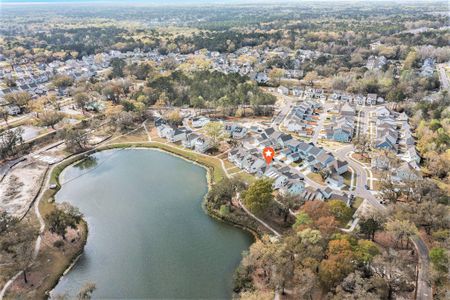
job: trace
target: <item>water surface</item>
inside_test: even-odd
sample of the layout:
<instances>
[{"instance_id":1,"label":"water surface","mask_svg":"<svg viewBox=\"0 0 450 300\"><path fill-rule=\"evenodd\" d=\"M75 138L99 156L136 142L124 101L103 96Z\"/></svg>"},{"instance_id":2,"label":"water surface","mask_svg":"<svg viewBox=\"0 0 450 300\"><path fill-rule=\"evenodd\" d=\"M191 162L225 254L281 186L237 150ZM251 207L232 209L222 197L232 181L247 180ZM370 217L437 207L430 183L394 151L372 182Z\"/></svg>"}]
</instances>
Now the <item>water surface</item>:
<instances>
[{"instance_id":1,"label":"water surface","mask_svg":"<svg viewBox=\"0 0 450 300\"><path fill-rule=\"evenodd\" d=\"M248 248L252 241L252 236L238 229L208 217L200 206L207 189L206 171L199 166L162 152L151 150L127 149L104 151L93 155L91 159L67 168L63 175L63 186L56 196L56 202L66 201L80 208L88 223L89 229L88 240L83 254L70 272L62 278L53 293L68 293L73 296L85 282L94 282L97 287L95 298L230 298L232 289L232 276L241 258L241 253Z\"/></svg>"}]
</instances>

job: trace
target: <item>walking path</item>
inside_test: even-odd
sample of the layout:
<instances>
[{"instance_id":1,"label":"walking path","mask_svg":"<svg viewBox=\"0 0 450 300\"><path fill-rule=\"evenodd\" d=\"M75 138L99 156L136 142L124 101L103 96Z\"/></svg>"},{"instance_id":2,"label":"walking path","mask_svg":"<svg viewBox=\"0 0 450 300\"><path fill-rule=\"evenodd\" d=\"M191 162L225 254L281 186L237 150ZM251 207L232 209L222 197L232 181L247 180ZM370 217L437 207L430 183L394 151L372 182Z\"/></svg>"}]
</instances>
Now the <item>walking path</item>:
<instances>
[{"instance_id":1,"label":"walking path","mask_svg":"<svg viewBox=\"0 0 450 300\"><path fill-rule=\"evenodd\" d=\"M269 230L277 237L281 237L281 234L279 233L269 225L257 217L246 208L242 203L240 199L240 195L238 195L238 202L241 208L250 216L261 224Z\"/></svg>"}]
</instances>

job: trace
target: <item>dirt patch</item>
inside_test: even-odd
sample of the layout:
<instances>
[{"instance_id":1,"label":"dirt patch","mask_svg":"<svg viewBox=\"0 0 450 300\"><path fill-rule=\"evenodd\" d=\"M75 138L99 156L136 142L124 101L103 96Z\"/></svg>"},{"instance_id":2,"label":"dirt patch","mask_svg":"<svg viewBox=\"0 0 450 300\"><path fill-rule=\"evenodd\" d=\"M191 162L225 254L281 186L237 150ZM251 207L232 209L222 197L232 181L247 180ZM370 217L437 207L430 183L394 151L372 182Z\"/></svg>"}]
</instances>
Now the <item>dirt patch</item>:
<instances>
[{"instance_id":1,"label":"dirt patch","mask_svg":"<svg viewBox=\"0 0 450 300\"><path fill-rule=\"evenodd\" d=\"M26 161L19 164L8 173L0 184L0 206L9 213L17 217L21 217L24 216L33 200L39 191L41 183L47 167L46 164L39 162L26 162Z\"/></svg>"}]
</instances>

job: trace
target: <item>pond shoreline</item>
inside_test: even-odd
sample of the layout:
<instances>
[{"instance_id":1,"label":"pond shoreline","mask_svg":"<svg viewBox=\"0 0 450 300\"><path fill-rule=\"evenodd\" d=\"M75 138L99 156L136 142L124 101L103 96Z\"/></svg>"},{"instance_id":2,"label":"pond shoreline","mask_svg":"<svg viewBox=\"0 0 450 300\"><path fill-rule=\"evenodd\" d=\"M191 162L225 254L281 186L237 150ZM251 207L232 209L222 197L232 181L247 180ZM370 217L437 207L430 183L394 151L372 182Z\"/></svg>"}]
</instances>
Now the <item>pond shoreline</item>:
<instances>
[{"instance_id":1,"label":"pond shoreline","mask_svg":"<svg viewBox=\"0 0 450 300\"><path fill-rule=\"evenodd\" d=\"M67 168L76 164L93 154L104 151L117 149L118 150L135 149L159 151L182 159L205 169L207 179L208 191L205 195L202 201L202 207L205 213L210 217L248 232L253 236L255 240L259 239L263 233L244 224L223 216L216 210L207 207L208 202L207 195L211 188L216 182L214 175L216 166L206 161L201 162L186 155L170 150L177 150L172 147L163 147L157 143L121 143L115 144L107 145L70 156L53 167L50 176L56 184L56 188L52 191L52 195L46 199L40 199L43 201L48 201L51 205L55 206L55 201L54 197L61 187L61 180L63 180L64 172ZM84 217L81 224L84 234L81 236L82 242L76 254L69 258L69 262L64 270L58 274L56 281L50 284L51 288L46 290L45 295L48 298L51 292L59 282L74 266L80 257L83 255L88 236L88 225Z\"/></svg>"}]
</instances>

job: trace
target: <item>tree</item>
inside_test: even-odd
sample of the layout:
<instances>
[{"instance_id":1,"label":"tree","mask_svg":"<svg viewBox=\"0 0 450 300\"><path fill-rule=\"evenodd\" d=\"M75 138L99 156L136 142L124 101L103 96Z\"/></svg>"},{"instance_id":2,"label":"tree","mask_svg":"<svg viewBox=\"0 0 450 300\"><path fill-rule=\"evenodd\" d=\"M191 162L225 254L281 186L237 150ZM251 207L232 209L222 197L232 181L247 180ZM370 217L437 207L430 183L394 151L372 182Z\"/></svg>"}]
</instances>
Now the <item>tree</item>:
<instances>
[{"instance_id":1,"label":"tree","mask_svg":"<svg viewBox=\"0 0 450 300\"><path fill-rule=\"evenodd\" d=\"M88 135L84 130L71 127L70 128L66 128L60 133L60 137L64 139L65 141L66 147L72 152L78 152L86 150L88 146L88 142L89 140Z\"/></svg>"},{"instance_id":2,"label":"tree","mask_svg":"<svg viewBox=\"0 0 450 300\"><path fill-rule=\"evenodd\" d=\"M87 93L83 92L81 92L74 95L73 98L75 101L78 107L81 108L81 109L84 115L86 105L89 104L90 100L90 99Z\"/></svg>"},{"instance_id":3,"label":"tree","mask_svg":"<svg viewBox=\"0 0 450 300\"><path fill-rule=\"evenodd\" d=\"M360 262L365 264L369 264L373 260L375 256L379 254L380 252L378 248L374 242L367 240L358 240L358 244L356 248L355 255L356 259Z\"/></svg>"},{"instance_id":4,"label":"tree","mask_svg":"<svg viewBox=\"0 0 450 300\"><path fill-rule=\"evenodd\" d=\"M385 285L383 281L378 278L370 277L368 278L364 272L358 270L351 273L337 286L335 294L332 300L351 299L385 299Z\"/></svg>"},{"instance_id":5,"label":"tree","mask_svg":"<svg viewBox=\"0 0 450 300\"><path fill-rule=\"evenodd\" d=\"M350 221L352 217L353 213L352 209L346 205L343 201L337 200L332 200L328 202L328 206L332 215L343 225Z\"/></svg>"},{"instance_id":6,"label":"tree","mask_svg":"<svg viewBox=\"0 0 450 300\"><path fill-rule=\"evenodd\" d=\"M296 220L294 225L292 226L296 229L300 228L304 228L304 226L306 226L312 223L312 220L306 212L302 211L300 211L296 216Z\"/></svg>"},{"instance_id":7,"label":"tree","mask_svg":"<svg viewBox=\"0 0 450 300\"><path fill-rule=\"evenodd\" d=\"M318 243L322 240L322 236L319 230L311 229L312 228L307 228L298 233L298 235L301 239L301 242L304 244L310 245L314 245Z\"/></svg>"},{"instance_id":8,"label":"tree","mask_svg":"<svg viewBox=\"0 0 450 300\"><path fill-rule=\"evenodd\" d=\"M391 179L389 175L386 174L380 181L380 186L379 190L380 190L379 194L380 198L387 202L396 203L398 199L402 194L401 190L397 187Z\"/></svg>"},{"instance_id":9,"label":"tree","mask_svg":"<svg viewBox=\"0 0 450 300\"><path fill-rule=\"evenodd\" d=\"M243 194L243 201L245 206L251 211L255 213L259 214L263 213L272 201L273 200L272 189L272 180L268 179L259 179L251 184L247 190Z\"/></svg>"},{"instance_id":10,"label":"tree","mask_svg":"<svg viewBox=\"0 0 450 300\"><path fill-rule=\"evenodd\" d=\"M190 104L193 108L200 109L207 107L205 101L202 96L197 96L199 97L194 97L190 99Z\"/></svg>"},{"instance_id":11,"label":"tree","mask_svg":"<svg viewBox=\"0 0 450 300\"><path fill-rule=\"evenodd\" d=\"M9 126L8 122L9 116L9 114L6 108L2 107L0 107L0 118L3 119L7 126Z\"/></svg>"},{"instance_id":12,"label":"tree","mask_svg":"<svg viewBox=\"0 0 450 300\"><path fill-rule=\"evenodd\" d=\"M123 77L124 75L124 68L126 64L126 63L123 59L119 58L112 58L110 64L112 68L112 72L111 75L113 78L118 77Z\"/></svg>"},{"instance_id":13,"label":"tree","mask_svg":"<svg viewBox=\"0 0 450 300\"><path fill-rule=\"evenodd\" d=\"M417 235L418 231L415 225L409 221L407 220L398 220L394 219L396 220L391 220L386 223L386 230L393 235L393 237L396 243L400 242L399 243L402 248L405 240L406 240L406 247L408 247L409 243L409 239L413 236Z\"/></svg>"},{"instance_id":14,"label":"tree","mask_svg":"<svg viewBox=\"0 0 450 300\"><path fill-rule=\"evenodd\" d=\"M284 75L284 70L279 68L273 68L269 73L269 77L277 80L277 83L280 84L281 79Z\"/></svg>"},{"instance_id":15,"label":"tree","mask_svg":"<svg viewBox=\"0 0 450 300\"><path fill-rule=\"evenodd\" d=\"M214 148L218 148L220 143L225 137L224 127L222 123L218 122L208 122L203 128L205 131L205 135L210 139L211 145Z\"/></svg>"},{"instance_id":16,"label":"tree","mask_svg":"<svg viewBox=\"0 0 450 300\"><path fill-rule=\"evenodd\" d=\"M16 129L12 129L4 131L0 133L0 157L1 159L5 159L14 156L21 150L21 146L23 142L23 140L22 135L24 131L21 127Z\"/></svg>"},{"instance_id":17,"label":"tree","mask_svg":"<svg viewBox=\"0 0 450 300\"><path fill-rule=\"evenodd\" d=\"M169 100L166 93L164 92L162 92L159 97L155 104L156 107L164 107L168 105L169 101Z\"/></svg>"},{"instance_id":18,"label":"tree","mask_svg":"<svg viewBox=\"0 0 450 300\"><path fill-rule=\"evenodd\" d=\"M363 157L367 157L367 154L371 147L371 142L369 137L365 134L358 134L352 141L353 144L355 148L356 152L360 153Z\"/></svg>"},{"instance_id":19,"label":"tree","mask_svg":"<svg viewBox=\"0 0 450 300\"><path fill-rule=\"evenodd\" d=\"M274 298L274 292L270 291L263 291L257 290L255 291L246 291L240 294L240 295L239 299L244 300L273 300Z\"/></svg>"},{"instance_id":20,"label":"tree","mask_svg":"<svg viewBox=\"0 0 450 300\"><path fill-rule=\"evenodd\" d=\"M382 229L382 225L380 221L373 217L368 217L370 218L363 218L359 223L360 228L360 232L366 235L367 238L373 241L375 236L376 232Z\"/></svg>"},{"instance_id":21,"label":"tree","mask_svg":"<svg viewBox=\"0 0 450 300\"><path fill-rule=\"evenodd\" d=\"M409 70L416 67L419 60L419 57L416 51L415 50L411 50L413 51L410 51L404 61L403 68L405 70Z\"/></svg>"},{"instance_id":22,"label":"tree","mask_svg":"<svg viewBox=\"0 0 450 300\"><path fill-rule=\"evenodd\" d=\"M4 259L11 257L13 264L23 272L23 278L25 283L28 283L27 273L29 265L33 259L34 249L33 245L38 235L38 231L27 218L20 221L18 219L2 214L1 220L3 219L2 223L7 222L4 227L5 230L1 232L0 239L0 256Z\"/></svg>"},{"instance_id":23,"label":"tree","mask_svg":"<svg viewBox=\"0 0 450 300\"><path fill-rule=\"evenodd\" d=\"M374 258L371 269L373 270L375 276L383 280L387 288L387 294L385 298L390 300L395 298L393 297L394 291L413 290L414 287L409 285L413 281L416 273L411 264L405 261L402 255L390 248L388 250L379 255Z\"/></svg>"},{"instance_id":24,"label":"tree","mask_svg":"<svg viewBox=\"0 0 450 300\"><path fill-rule=\"evenodd\" d=\"M403 91L400 87L394 87L388 92L385 99L391 102L399 102L403 101L406 97L405 93Z\"/></svg>"},{"instance_id":25,"label":"tree","mask_svg":"<svg viewBox=\"0 0 450 300\"><path fill-rule=\"evenodd\" d=\"M65 75L57 75L52 81L53 85L58 88L65 88L73 85L74 80L71 76Z\"/></svg>"},{"instance_id":26,"label":"tree","mask_svg":"<svg viewBox=\"0 0 450 300\"><path fill-rule=\"evenodd\" d=\"M223 204L232 205L232 200L235 196L238 191L242 190L245 186L243 182L237 178L228 179L230 178L225 178L212 186L207 195L207 205L212 205L213 208L217 209Z\"/></svg>"},{"instance_id":27,"label":"tree","mask_svg":"<svg viewBox=\"0 0 450 300\"><path fill-rule=\"evenodd\" d=\"M291 194L288 194L284 195L279 193L276 198L276 199L282 206L283 220L285 224L287 223L291 210L295 208L298 205L299 201L298 201L296 196Z\"/></svg>"},{"instance_id":28,"label":"tree","mask_svg":"<svg viewBox=\"0 0 450 300\"><path fill-rule=\"evenodd\" d=\"M135 120L137 119L137 115L133 112L129 111L129 112L124 111L120 111L111 121L121 130L128 130L133 128L135 124Z\"/></svg>"},{"instance_id":29,"label":"tree","mask_svg":"<svg viewBox=\"0 0 450 300\"><path fill-rule=\"evenodd\" d=\"M437 247L430 249L430 253L429 255L434 268L440 272L447 274L448 270L448 266L449 258L447 250L443 248Z\"/></svg>"},{"instance_id":30,"label":"tree","mask_svg":"<svg viewBox=\"0 0 450 300\"><path fill-rule=\"evenodd\" d=\"M69 227L75 230L82 219L82 214L75 208L64 202L64 204L57 208L56 208L46 216L46 220L48 224L50 232L54 233L61 236L65 240L68 226Z\"/></svg>"},{"instance_id":31,"label":"tree","mask_svg":"<svg viewBox=\"0 0 450 300\"><path fill-rule=\"evenodd\" d=\"M17 221L18 223L18 219L12 216L5 211L0 211L0 234L7 230L10 226L13 226Z\"/></svg>"},{"instance_id":32,"label":"tree","mask_svg":"<svg viewBox=\"0 0 450 300\"><path fill-rule=\"evenodd\" d=\"M25 108L30 101L31 99L31 95L27 92L23 91L25 92L15 92L7 94L4 97L6 102L11 105L15 105L19 107L22 112L24 108Z\"/></svg>"},{"instance_id":33,"label":"tree","mask_svg":"<svg viewBox=\"0 0 450 300\"><path fill-rule=\"evenodd\" d=\"M329 288L336 286L340 282L350 273L354 270L354 265L353 263L354 255L352 251L350 243L344 239L342 240L333 240L329 242L327 254L328 258L324 260L320 263L319 272L319 277L322 283Z\"/></svg>"},{"instance_id":34,"label":"tree","mask_svg":"<svg viewBox=\"0 0 450 300\"><path fill-rule=\"evenodd\" d=\"M310 71L305 75L303 79L307 84L312 86L314 85L314 81L316 81L319 77L318 78L318 73L315 71Z\"/></svg>"},{"instance_id":35,"label":"tree","mask_svg":"<svg viewBox=\"0 0 450 300\"><path fill-rule=\"evenodd\" d=\"M178 110L173 110L165 115L165 117L170 124L174 126L176 126L181 125L183 120L183 116L181 114Z\"/></svg>"},{"instance_id":36,"label":"tree","mask_svg":"<svg viewBox=\"0 0 450 300\"><path fill-rule=\"evenodd\" d=\"M61 121L64 117L64 115L60 112L53 109L49 109L42 112L39 117L40 123L44 126L49 126L53 129L55 129L55 125Z\"/></svg>"},{"instance_id":37,"label":"tree","mask_svg":"<svg viewBox=\"0 0 450 300\"><path fill-rule=\"evenodd\" d=\"M48 101L47 102L47 97L43 96L45 97L39 97L38 99L31 101L27 104L27 110L35 114L38 119L40 117L40 113L44 110L44 108Z\"/></svg>"}]
</instances>

